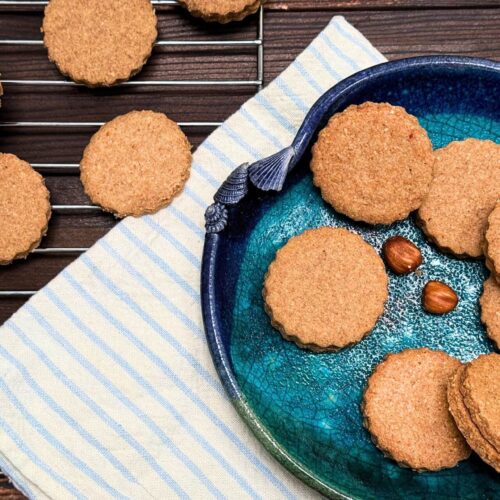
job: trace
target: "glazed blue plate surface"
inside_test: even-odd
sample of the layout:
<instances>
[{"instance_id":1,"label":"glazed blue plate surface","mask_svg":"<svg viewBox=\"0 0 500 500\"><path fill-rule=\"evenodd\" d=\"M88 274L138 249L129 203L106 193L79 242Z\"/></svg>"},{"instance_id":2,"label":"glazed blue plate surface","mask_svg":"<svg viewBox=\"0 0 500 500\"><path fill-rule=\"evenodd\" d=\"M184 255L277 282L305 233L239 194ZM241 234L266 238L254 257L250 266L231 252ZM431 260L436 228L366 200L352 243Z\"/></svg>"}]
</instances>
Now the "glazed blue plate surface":
<instances>
[{"instance_id":1,"label":"glazed blue plate surface","mask_svg":"<svg viewBox=\"0 0 500 500\"><path fill-rule=\"evenodd\" d=\"M310 149L318 132L333 114L352 104L367 101L386 102L402 106L419 118L436 148L470 137L500 142L500 64L485 60L450 57L426 57L387 63L356 74L327 92L312 109L291 148L255 165L242 167L221 189L214 204L207 212L207 233L202 274L202 294L206 332L217 369L231 398L244 419L271 453L301 479L328 496L366 499L433 498L487 499L500 498L500 480L497 474L474 455L454 468L434 473L418 473L400 467L386 457L375 447L363 426L360 403L368 376L387 353L424 346L445 351L465 362L494 349L480 322L478 301L487 272L481 261L458 260L440 252L428 242L412 218L389 226L375 227L357 223L337 213L323 201L317 188L313 186L309 169ZM424 257L422 272L403 277L390 274L390 295L384 314L371 334L358 344L337 353L316 354L305 351L286 341L272 327L263 307L262 288L265 273L276 252L291 237L307 229L325 225L347 228L359 234L378 250L390 235L404 235L420 246ZM422 287L430 279L442 280L453 286L460 298L458 309L445 316L431 316L422 310L420 300Z\"/></svg>"}]
</instances>

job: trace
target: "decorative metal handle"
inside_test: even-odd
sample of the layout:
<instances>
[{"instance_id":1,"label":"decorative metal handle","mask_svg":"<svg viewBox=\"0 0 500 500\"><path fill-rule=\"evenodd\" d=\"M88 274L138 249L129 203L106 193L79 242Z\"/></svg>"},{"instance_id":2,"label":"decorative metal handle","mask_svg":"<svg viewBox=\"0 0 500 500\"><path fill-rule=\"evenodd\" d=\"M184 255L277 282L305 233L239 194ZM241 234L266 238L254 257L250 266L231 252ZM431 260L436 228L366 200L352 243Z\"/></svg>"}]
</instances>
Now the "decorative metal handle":
<instances>
[{"instance_id":1,"label":"decorative metal handle","mask_svg":"<svg viewBox=\"0 0 500 500\"><path fill-rule=\"evenodd\" d=\"M256 187L263 191L281 191L287 176L294 165L295 153L294 147L290 146L269 157L251 164L246 163L235 169L221 186L214 196L214 203L208 207L205 214L206 228L207 233L218 233L225 229L228 221L228 206L233 206L237 204L247 195L250 181Z\"/></svg>"}]
</instances>

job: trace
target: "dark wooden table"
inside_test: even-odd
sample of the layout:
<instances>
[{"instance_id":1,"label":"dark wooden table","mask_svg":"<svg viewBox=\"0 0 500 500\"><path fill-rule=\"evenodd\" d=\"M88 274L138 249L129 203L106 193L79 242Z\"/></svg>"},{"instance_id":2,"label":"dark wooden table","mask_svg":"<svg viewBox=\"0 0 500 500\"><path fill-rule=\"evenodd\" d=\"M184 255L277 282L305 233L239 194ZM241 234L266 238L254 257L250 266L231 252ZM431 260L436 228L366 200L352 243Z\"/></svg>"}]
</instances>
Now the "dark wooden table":
<instances>
[{"instance_id":1,"label":"dark wooden table","mask_svg":"<svg viewBox=\"0 0 500 500\"><path fill-rule=\"evenodd\" d=\"M269 82L281 72L327 23L333 15L342 15L365 34L378 49L390 59L427 54L458 54L500 59L500 0L269 0L265 13L265 81ZM107 90L91 90L79 88L28 87L6 85L0 121L103 121L134 108L161 110L177 121L222 121L255 92L255 87L205 87L122 88ZM255 49L186 48L169 47L157 49L141 76L147 79L183 80L188 79L256 79ZM81 129L57 131L33 128L1 129L0 151L14 153L33 163L77 163L92 131ZM256 16L241 23L223 27L207 25L193 19L176 7L159 8L160 38L165 40L208 39L213 38L229 40L256 38ZM80 213L69 215L55 214L42 247L88 247L112 227L115 221L110 215ZM0 269L0 290L35 290L42 287L76 256L37 256ZM3 79L59 79L58 73L48 61L43 47L0 46L0 70ZM39 8L0 7L0 39L38 39L42 16ZM45 175L54 204L88 204L76 174L70 175ZM0 298L0 325L27 299L17 298ZM22 496L0 474L0 498L17 499ZM191 142L197 147L211 129L188 130Z\"/></svg>"}]
</instances>

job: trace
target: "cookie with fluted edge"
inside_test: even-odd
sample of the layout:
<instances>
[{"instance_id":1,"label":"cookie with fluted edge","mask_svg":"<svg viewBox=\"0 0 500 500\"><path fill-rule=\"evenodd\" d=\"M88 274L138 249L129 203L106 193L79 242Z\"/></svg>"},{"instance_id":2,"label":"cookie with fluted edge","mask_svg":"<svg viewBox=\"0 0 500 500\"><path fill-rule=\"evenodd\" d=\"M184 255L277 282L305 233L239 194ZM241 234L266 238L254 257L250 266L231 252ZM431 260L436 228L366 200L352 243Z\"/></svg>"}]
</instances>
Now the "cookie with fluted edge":
<instances>
[{"instance_id":1,"label":"cookie with fluted edge","mask_svg":"<svg viewBox=\"0 0 500 500\"><path fill-rule=\"evenodd\" d=\"M483 436L478 428L474 423L464 402L463 397L461 392L466 366L460 366L450 379L448 384L447 395L450 413L451 413L457 426L469 445L479 456L482 460L491 466L498 472L500 472L500 454Z\"/></svg>"},{"instance_id":2,"label":"cookie with fluted edge","mask_svg":"<svg viewBox=\"0 0 500 500\"><path fill-rule=\"evenodd\" d=\"M500 354L494 353L483 355L480 356L467 365L463 378L463 382L461 390L464 402L468 410L472 420L486 440L500 453Z\"/></svg>"},{"instance_id":3,"label":"cookie with fluted edge","mask_svg":"<svg viewBox=\"0 0 500 500\"><path fill-rule=\"evenodd\" d=\"M233 21L238 21L256 12L266 0L180 0L181 3L193 16L200 17L206 21L212 22L227 23Z\"/></svg>"},{"instance_id":4,"label":"cookie with fluted edge","mask_svg":"<svg viewBox=\"0 0 500 500\"><path fill-rule=\"evenodd\" d=\"M363 398L362 407L365 426L370 433L375 444L385 455L394 460L400 465L418 471L436 471L453 466L470 455L470 449L457 427L448 409L447 394L448 380L461 365L460 361L443 352L423 348L410 349L394 354L389 354L375 369L369 378Z\"/></svg>"},{"instance_id":5,"label":"cookie with fluted edge","mask_svg":"<svg viewBox=\"0 0 500 500\"><path fill-rule=\"evenodd\" d=\"M42 237L46 234L51 213L51 208L49 200L49 193L46 187L42 176L33 169L30 164L11 154L0 153L0 265L10 264L15 259L24 258L39 245Z\"/></svg>"},{"instance_id":6,"label":"cookie with fluted edge","mask_svg":"<svg viewBox=\"0 0 500 500\"><path fill-rule=\"evenodd\" d=\"M500 285L491 275L485 282L480 300L481 312L481 319L486 328L487 333L490 339L491 339L498 349L500 349Z\"/></svg>"},{"instance_id":7,"label":"cookie with fluted edge","mask_svg":"<svg viewBox=\"0 0 500 500\"><path fill-rule=\"evenodd\" d=\"M128 79L139 72L150 56L157 36L157 19L150 0L51 0L46 8L42 28L44 43L48 51L49 59L56 64L61 72L75 81L92 87L99 86L110 86Z\"/></svg>"},{"instance_id":8,"label":"cookie with fluted edge","mask_svg":"<svg viewBox=\"0 0 500 500\"><path fill-rule=\"evenodd\" d=\"M318 140L312 149L311 168L315 185L319 187L323 198L339 212L355 220L375 224L388 224L404 219L413 211L419 208L428 190L431 181L434 160L431 143L426 132L415 117L409 114L401 107L383 103L366 102L360 105L351 105L344 111L333 116L326 127L319 134Z\"/></svg>"},{"instance_id":9,"label":"cookie with fluted edge","mask_svg":"<svg viewBox=\"0 0 500 500\"><path fill-rule=\"evenodd\" d=\"M187 138L177 124L162 113L150 111L133 111L124 115L119 116L107 123L94 135L85 150L81 162L81 178L85 191L92 201L118 217L130 215L137 216L154 212L167 205L183 188L189 176L192 161L191 146Z\"/></svg>"},{"instance_id":10,"label":"cookie with fluted edge","mask_svg":"<svg viewBox=\"0 0 500 500\"><path fill-rule=\"evenodd\" d=\"M485 235L484 251L486 260L486 264L493 276L500 285L500 200L488 217L487 229Z\"/></svg>"},{"instance_id":11,"label":"cookie with fluted edge","mask_svg":"<svg viewBox=\"0 0 500 500\"><path fill-rule=\"evenodd\" d=\"M358 235L341 228L322 227L317 229L308 230L290 239L277 253L275 259L268 268L263 291L265 306L273 325L285 339L295 342L299 347L318 352L336 350L358 342L372 330L383 311L388 294L388 281L383 262L375 250Z\"/></svg>"},{"instance_id":12,"label":"cookie with fluted edge","mask_svg":"<svg viewBox=\"0 0 500 500\"><path fill-rule=\"evenodd\" d=\"M418 212L419 223L425 233L441 250L452 253L459 257L479 257L483 255L485 235L488 217L500 198L500 145L488 140L468 139L462 141L456 141L443 148L435 151L436 160L433 179L427 196Z\"/></svg>"}]
</instances>

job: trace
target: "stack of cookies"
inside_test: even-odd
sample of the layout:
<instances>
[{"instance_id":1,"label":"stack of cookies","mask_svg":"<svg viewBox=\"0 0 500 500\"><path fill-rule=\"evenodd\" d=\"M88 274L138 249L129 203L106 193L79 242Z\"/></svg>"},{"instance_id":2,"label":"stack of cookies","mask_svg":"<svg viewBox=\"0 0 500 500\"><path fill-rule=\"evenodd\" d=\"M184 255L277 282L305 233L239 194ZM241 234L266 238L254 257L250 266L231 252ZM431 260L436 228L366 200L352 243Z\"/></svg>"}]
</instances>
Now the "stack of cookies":
<instances>
[{"instance_id":1,"label":"stack of cookies","mask_svg":"<svg viewBox=\"0 0 500 500\"><path fill-rule=\"evenodd\" d=\"M322 197L338 212L354 220L374 225L394 223L417 211L417 221L429 239L443 251L460 258L484 256L492 275L485 283L481 300L482 320L493 343L500 344L500 145L487 141L468 139L434 151L427 134L416 118L400 107L384 103L353 105L333 116L313 147L311 165L314 184L320 189ZM500 443L500 355L482 356L466 366L444 352L421 348L388 355L369 378L362 404L364 423L377 447L400 465L419 471L435 471L453 466L470 456L471 448L498 471ZM372 330L383 311L388 295L388 279L382 259L361 237L344 229L322 227L307 231L291 239L277 253L266 274L263 292L265 307L273 325L285 339L314 352L335 351L360 341ZM421 252L413 243L399 236L391 238L383 247L388 267L399 275L413 272L422 262ZM425 310L435 314L451 312L459 302L456 293L444 283L431 281L423 288L422 301Z\"/></svg>"},{"instance_id":2,"label":"stack of cookies","mask_svg":"<svg viewBox=\"0 0 500 500\"><path fill-rule=\"evenodd\" d=\"M500 354L490 354L481 356L456 370L449 382L447 395L450 410L458 427L472 449L487 463L500 473Z\"/></svg>"}]
</instances>

